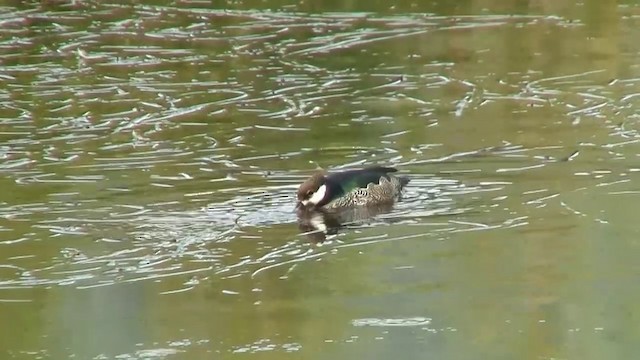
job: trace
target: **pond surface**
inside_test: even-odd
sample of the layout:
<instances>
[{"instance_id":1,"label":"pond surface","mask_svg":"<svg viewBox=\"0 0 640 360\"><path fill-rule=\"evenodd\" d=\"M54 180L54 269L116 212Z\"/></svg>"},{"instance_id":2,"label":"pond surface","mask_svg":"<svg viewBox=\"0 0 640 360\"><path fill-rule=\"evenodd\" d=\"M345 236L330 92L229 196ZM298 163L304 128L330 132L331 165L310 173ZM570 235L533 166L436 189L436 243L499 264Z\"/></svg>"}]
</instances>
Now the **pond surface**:
<instances>
[{"instance_id":1,"label":"pond surface","mask_svg":"<svg viewBox=\"0 0 640 360\"><path fill-rule=\"evenodd\" d=\"M216 358L303 359L631 359L640 352L637 312L640 247L637 219L640 167L640 6L608 1L499 1L428 2L234 1L217 8L209 2L184 0L123 4L115 1L4 1L0 7L0 304L2 358L64 359L211 359ZM345 224L326 233L301 227L294 211L296 187L318 168L337 170L378 164L395 167L412 179L403 198L392 210Z\"/></svg>"}]
</instances>

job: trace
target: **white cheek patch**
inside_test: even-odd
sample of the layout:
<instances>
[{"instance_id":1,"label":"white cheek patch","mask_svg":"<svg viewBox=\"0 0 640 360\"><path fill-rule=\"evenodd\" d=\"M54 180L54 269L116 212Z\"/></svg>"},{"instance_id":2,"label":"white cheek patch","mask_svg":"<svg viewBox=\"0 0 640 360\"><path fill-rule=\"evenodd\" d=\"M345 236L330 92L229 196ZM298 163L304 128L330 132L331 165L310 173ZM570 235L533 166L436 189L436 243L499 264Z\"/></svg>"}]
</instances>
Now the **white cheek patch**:
<instances>
[{"instance_id":1,"label":"white cheek patch","mask_svg":"<svg viewBox=\"0 0 640 360\"><path fill-rule=\"evenodd\" d=\"M316 205L321 202L324 198L326 194L326 185L321 185L318 189L307 201L313 204Z\"/></svg>"}]
</instances>

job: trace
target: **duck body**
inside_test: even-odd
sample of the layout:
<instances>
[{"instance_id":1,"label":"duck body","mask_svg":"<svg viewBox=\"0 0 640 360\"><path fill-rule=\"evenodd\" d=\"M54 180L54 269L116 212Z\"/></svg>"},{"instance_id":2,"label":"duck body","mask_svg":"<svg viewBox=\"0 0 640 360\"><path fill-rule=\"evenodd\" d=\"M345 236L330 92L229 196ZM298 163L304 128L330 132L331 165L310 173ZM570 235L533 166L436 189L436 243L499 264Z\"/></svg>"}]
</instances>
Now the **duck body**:
<instances>
[{"instance_id":1,"label":"duck body","mask_svg":"<svg viewBox=\"0 0 640 360\"><path fill-rule=\"evenodd\" d=\"M315 174L300 185L297 195L298 202L297 209L322 209L327 210L365 206L375 206L393 203L401 197L403 187L409 182L409 178L392 175L397 169L389 167L376 166L362 169L339 172L329 174L321 172Z\"/></svg>"}]
</instances>

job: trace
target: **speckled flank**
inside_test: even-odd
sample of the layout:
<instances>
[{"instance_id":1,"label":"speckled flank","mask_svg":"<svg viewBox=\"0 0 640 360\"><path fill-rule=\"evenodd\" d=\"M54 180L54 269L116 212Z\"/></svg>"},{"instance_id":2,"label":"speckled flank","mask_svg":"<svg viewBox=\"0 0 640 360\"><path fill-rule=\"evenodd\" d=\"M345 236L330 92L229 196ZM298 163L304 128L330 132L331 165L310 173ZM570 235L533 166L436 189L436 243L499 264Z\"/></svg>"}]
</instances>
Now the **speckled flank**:
<instances>
[{"instance_id":1,"label":"speckled flank","mask_svg":"<svg viewBox=\"0 0 640 360\"><path fill-rule=\"evenodd\" d=\"M357 206L367 206L378 205L387 203L391 203L397 200L401 195L403 185L400 179L397 177L389 175L389 180L385 177L380 178L379 184L370 183L366 188L357 188L341 197L326 205L325 208L337 208Z\"/></svg>"}]
</instances>

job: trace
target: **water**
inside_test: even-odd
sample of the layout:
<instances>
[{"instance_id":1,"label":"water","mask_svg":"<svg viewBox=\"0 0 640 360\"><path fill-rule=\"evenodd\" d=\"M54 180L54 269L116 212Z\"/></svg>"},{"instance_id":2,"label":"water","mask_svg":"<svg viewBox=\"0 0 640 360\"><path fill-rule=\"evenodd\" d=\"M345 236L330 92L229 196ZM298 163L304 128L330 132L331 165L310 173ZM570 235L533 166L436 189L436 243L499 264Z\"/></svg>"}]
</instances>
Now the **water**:
<instances>
[{"instance_id":1,"label":"water","mask_svg":"<svg viewBox=\"0 0 640 360\"><path fill-rule=\"evenodd\" d=\"M634 213L638 194L638 123L637 6L604 2L536 4L475 2L426 4L234 2L224 9L199 1L158 1L146 5L111 2L4 2L0 10L0 286L1 350L7 358L166 359L223 358L411 358L474 359L630 358L639 351L634 316L639 251ZM326 229L296 219L294 195L298 184L318 168L336 170L375 164L394 166L412 179L403 201L389 211L363 216Z\"/></svg>"}]
</instances>

